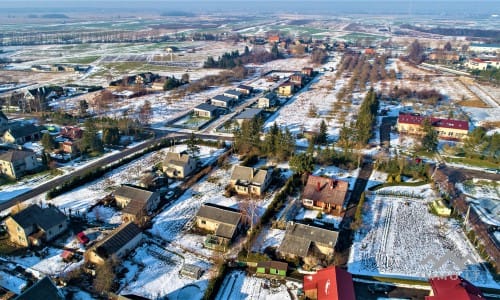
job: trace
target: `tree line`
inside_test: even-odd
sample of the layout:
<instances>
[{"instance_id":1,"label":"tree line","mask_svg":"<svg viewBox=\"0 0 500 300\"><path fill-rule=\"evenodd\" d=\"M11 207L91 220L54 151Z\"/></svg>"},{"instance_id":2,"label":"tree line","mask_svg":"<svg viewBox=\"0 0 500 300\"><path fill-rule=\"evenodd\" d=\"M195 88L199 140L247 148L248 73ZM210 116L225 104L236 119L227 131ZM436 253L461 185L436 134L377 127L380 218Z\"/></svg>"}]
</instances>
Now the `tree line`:
<instances>
[{"instance_id":1,"label":"tree line","mask_svg":"<svg viewBox=\"0 0 500 300\"><path fill-rule=\"evenodd\" d=\"M231 69L238 66L242 66L249 63L263 63L271 61L280 58L282 58L282 54L278 51L277 45L273 45L271 51L269 52L263 48L257 47L253 47L251 51L246 45L243 55L237 50L230 52L226 52L221 56L216 59L209 55L207 59L204 63L204 68L214 68Z\"/></svg>"}]
</instances>

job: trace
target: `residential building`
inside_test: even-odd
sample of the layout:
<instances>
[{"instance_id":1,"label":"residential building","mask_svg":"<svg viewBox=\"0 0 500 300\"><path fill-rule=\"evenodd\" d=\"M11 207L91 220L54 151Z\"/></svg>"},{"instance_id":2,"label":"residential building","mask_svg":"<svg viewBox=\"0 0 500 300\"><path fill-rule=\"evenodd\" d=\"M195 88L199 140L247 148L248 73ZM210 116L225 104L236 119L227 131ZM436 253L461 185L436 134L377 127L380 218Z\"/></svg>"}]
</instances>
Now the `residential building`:
<instances>
[{"instance_id":1,"label":"residential building","mask_svg":"<svg viewBox=\"0 0 500 300\"><path fill-rule=\"evenodd\" d=\"M10 150L0 155L0 173L13 179L20 178L28 172L33 171L41 166L36 158L36 153L31 151L17 150Z\"/></svg>"},{"instance_id":2,"label":"residential building","mask_svg":"<svg viewBox=\"0 0 500 300\"><path fill-rule=\"evenodd\" d=\"M271 170L264 170L243 166L235 166L232 173L230 183L235 189L238 194L246 195L253 194L251 195L261 196L265 191L269 185L271 181Z\"/></svg>"},{"instance_id":3,"label":"residential building","mask_svg":"<svg viewBox=\"0 0 500 300\"><path fill-rule=\"evenodd\" d=\"M290 76L290 82L292 83L299 88L300 88L304 85L305 81L303 76L304 75L300 73L296 73Z\"/></svg>"},{"instance_id":4,"label":"residential building","mask_svg":"<svg viewBox=\"0 0 500 300\"><path fill-rule=\"evenodd\" d=\"M142 232L138 226L131 222L128 222L123 224L113 231L109 236L98 242L96 244L86 251L86 262L97 265L101 265L108 259L114 256L121 258L125 257L128 253L136 248L140 243L142 239Z\"/></svg>"},{"instance_id":5,"label":"residential building","mask_svg":"<svg viewBox=\"0 0 500 300\"><path fill-rule=\"evenodd\" d=\"M60 128L60 135L64 137L72 140L81 139L83 135L83 131L81 128L74 126L65 126Z\"/></svg>"},{"instance_id":6,"label":"residential building","mask_svg":"<svg viewBox=\"0 0 500 300\"><path fill-rule=\"evenodd\" d=\"M443 278L442 277L430 278L429 281L431 286L431 290L430 295L425 297L425 300L447 300L451 299L456 300L478 300L485 299L485 297L479 288L476 287L472 284L466 280L459 276L451 276Z\"/></svg>"},{"instance_id":7,"label":"residential building","mask_svg":"<svg viewBox=\"0 0 500 300\"><path fill-rule=\"evenodd\" d=\"M200 267L192 264L188 264L184 263L179 273L182 277L183 276L197 280L202 276L204 270Z\"/></svg>"},{"instance_id":8,"label":"residential building","mask_svg":"<svg viewBox=\"0 0 500 300\"><path fill-rule=\"evenodd\" d=\"M294 223L288 226L283 240L278 250L281 255L285 257L296 258L296 257L303 258L310 256L329 256L333 255L335 246L338 236L338 232L317 227L298 223Z\"/></svg>"},{"instance_id":9,"label":"residential building","mask_svg":"<svg viewBox=\"0 0 500 300\"><path fill-rule=\"evenodd\" d=\"M37 282L26 290L15 299L16 300L64 300L65 298L64 294L60 291L48 276L46 276Z\"/></svg>"},{"instance_id":10,"label":"residential building","mask_svg":"<svg viewBox=\"0 0 500 300\"><path fill-rule=\"evenodd\" d=\"M204 103L197 105L193 110L194 115L199 116L197 117L212 118L217 117L221 108L207 103Z\"/></svg>"},{"instance_id":11,"label":"residential building","mask_svg":"<svg viewBox=\"0 0 500 300\"><path fill-rule=\"evenodd\" d=\"M469 47L469 51L475 52L478 53L489 53L493 54L500 53L500 44L480 44L472 43Z\"/></svg>"},{"instance_id":12,"label":"residential building","mask_svg":"<svg viewBox=\"0 0 500 300\"><path fill-rule=\"evenodd\" d=\"M302 195L302 203L306 208L315 209L319 209L327 213L330 213L337 216L341 215L344 210L344 206L349 187L349 183L346 181L336 179L310 175Z\"/></svg>"},{"instance_id":13,"label":"residential building","mask_svg":"<svg viewBox=\"0 0 500 300\"><path fill-rule=\"evenodd\" d=\"M182 153L168 152L166 158L163 163L163 170L167 175L168 177L175 178L184 178L188 176L197 169L197 160L186 153Z\"/></svg>"},{"instance_id":14,"label":"residential building","mask_svg":"<svg viewBox=\"0 0 500 300\"><path fill-rule=\"evenodd\" d=\"M280 42L280 38L279 35L272 35L268 37L268 42L271 44L275 44Z\"/></svg>"},{"instance_id":15,"label":"residential building","mask_svg":"<svg viewBox=\"0 0 500 300\"><path fill-rule=\"evenodd\" d=\"M286 277L287 270L288 268L288 264L284 262L274 261L260 261L262 262L258 262L256 272L257 275L263 276L268 277L266 276L273 277L279 277L283 278Z\"/></svg>"},{"instance_id":16,"label":"residential building","mask_svg":"<svg viewBox=\"0 0 500 300\"><path fill-rule=\"evenodd\" d=\"M236 88L236 90L247 96L251 94L253 92L253 88L252 86L244 85L238 85Z\"/></svg>"},{"instance_id":17,"label":"residential building","mask_svg":"<svg viewBox=\"0 0 500 300\"><path fill-rule=\"evenodd\" d=\"M216 95L215 97L211 98L211 105L219 107L227 108L231 108L235 103L235 99L224 95Z\"/></svg>"},{"instance_id":18,"label":"residential building","mask_svg":"<svg viewBox=\"0 0 500 300\"><path fill-rule=\"evenodd\" d=\"M205 246L209 248L215 248L220 247L224 250L236 236L242 227L242 214L237 210L231 208L209 203L206 203L201 206L196 215L196 219L195 223L197 228L204 230L210 233L210 234L205 242Z\"/></svg>"},{"instance_id":19,"label":"residential building","mask_svg":"<svg viewBox=\"0 0 500 300\"><path fill-rule=\"evenodd\" d=\"M65 141L61 143L60 144L60 149L66 153L72 154L73 155L77 153L78 152L78 148L77 148L75 143L71 141Z\"/></svg>"},{"instance_id":20,"label":"residential building","mask_svg":"<svg viewBox=\"0 0 500 300\"><path fill-rule=\"evenodd\" d=\"M313 68L309 67L304 67L303 69L302 67L301 74L302 74L309 77L312 77L313 73Z\"/></svg>"},{"instance_id":21,"label":"residential building","mask_svg":"<svg viewBox=\"0 0 500 300\"><path fill-rule=\"evenodd\" d=\"M278 94L280 94L282 96L290 96L292 95L294 91L294 87L295 87L293 83L289 81L283 83L278 86Z\"/></svg>"},{"instance_id":22,"label":"residential building","mask_svg":"<svg viewBox=\"0 0 500 300\"><path fill-rule=\"evenodd\" d=\"M356 300L352 276L352 275L346 271L336 266L331 266L320 270L315 274L305 275L303 281L303 287L304 293L307 299L316 300Z\"/></svg>"},{"instance_id":23,"label":"residential building","mask_svg":"<svg viewBox=\"0 0 500 300\"><path fill-rule=\"evenodd\" d=\"M63 213L53 206L42 208L36 204L28 207L13 215L8 217L5 222L7 229L9 233L10 241L23 247L38 246L45 242L49 241L65 231L68 226L67 218Z\"/></svg>"},{"instance_id":24,"label":"residential building","mask_svg":"<svg viewBox=\"0 0 500 300\"><path fill-rule=\"evenodd\" d=\"M277 95L273 92L269 92L262 96L258 99L258 108L268 108L273 107L276 105L277 99Z\"/></svg>"},{"instance_id":25,"label":"residential building","mask_svg":"<svg viewBox=\"0 0 500 300\"><path fill-rule=\"evenodd\" d=\"M238 90L234 89L229 89L231 90L227 90L222 94L225 96L233 99L237 101L238 101L243 97L243 93Z\"/></svg>"},{"instance_id":26,"label":"residential building","mask_svg":"<svg viewBox=\"0 0 500 300\"><path fill-rule=\"evenodd\" d=\"M130 221L137 222L143 222L147 216L157 208L160 202L160 194L157 192L153 192L136 187L125 185L123 185L113 192L117 205L123 209L123 220L126 222Z\"/></svg>"},{"instance_id":27,"label":"residential building","mask_svg":"<svg viewBox=\"0 0 500 300\"><path fill-rule=\"evenodd\" d=\"M406 113L400 112L398 117L397 128L400 133L403 133L417 135L424 135L423 126L424 120L428 119L434 129L438 133L438 137L442 139L453 140L460 140L465 137L466 137L469 131L469 125L467 121L429 117L427 117L414 113Z\"/></svg>"},{"instance_id":28,"label":"residential building","mask_svg":"<svg viewBox=\"0 0 500 300\"><path fill-rule=\"evenodd\" d=\"M428 55L428 59L432 61L438 61L453 62L457 62L461 59L458 53L454 51L437 50L437 51L432 52Z\"/></svg>"},{"instance_id":29,"label":"residential building","mask_svg":"<svg viewBox=\"0 0 500 300\"><path fill-rule=\"evenodd\" d=\"M36 141L41 138L41 131L39 127L31 123L25 122L16 122L11 124L10 124L9 128L4 132L2 138L5 143L8 143L21 145L27 142Z\"/></svg>"},{"instance_id":30,"label":"residential building","mask_svg":"<svg viewBox=\"0 0 500 300\"><path fill-rule=\"evenodd\" d=\"M253 108L247 108L235 117L236 122L241 126L242 125L244 121L249 121L255 118L262 116L262 114L263 110L258 108L257 109Z\"/></svg>"}]
</instances>

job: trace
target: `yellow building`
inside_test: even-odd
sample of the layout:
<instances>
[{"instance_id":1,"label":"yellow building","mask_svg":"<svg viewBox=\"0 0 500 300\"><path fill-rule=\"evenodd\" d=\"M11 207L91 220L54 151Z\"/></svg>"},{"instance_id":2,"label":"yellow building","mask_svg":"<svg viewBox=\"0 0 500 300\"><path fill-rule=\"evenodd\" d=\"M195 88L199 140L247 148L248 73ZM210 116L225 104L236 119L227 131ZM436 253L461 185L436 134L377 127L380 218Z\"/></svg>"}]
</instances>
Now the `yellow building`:
<instances>
[{"instance_id":1,"label":"yellow building","mask_svg":"<svg viewBox=\"0 0 500 300\"><path fill-rule=\"evenodd\" d=\"M293 94L294 90L294 84L290 82L286 82L282 84L278 87L278 94L282 95L283 96L289 96Z\"/></svg>"}]
</instances>

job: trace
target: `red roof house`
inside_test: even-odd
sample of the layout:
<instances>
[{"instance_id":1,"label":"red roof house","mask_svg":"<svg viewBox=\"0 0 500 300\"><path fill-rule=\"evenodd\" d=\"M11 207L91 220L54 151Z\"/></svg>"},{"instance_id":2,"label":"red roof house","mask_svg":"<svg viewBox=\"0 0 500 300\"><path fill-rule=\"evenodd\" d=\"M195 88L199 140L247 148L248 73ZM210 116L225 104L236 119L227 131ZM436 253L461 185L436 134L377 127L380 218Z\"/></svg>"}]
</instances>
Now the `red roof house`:
<instances>
[{"instance_id":1,"label":"red roof house","mask_svg":"<svg viewBox=\"0 0 500 300\"><path fill-rule=\"evenodd\" d=\"M348 190L349 183L346 181L335 179L310 175L304 190L302 198L302 202L305 207L315 209L321 209L328 213L331 213L338 216L341 213Z\"/></svg>"},{"instance_id":2,"label":"red roof house","mask_svg":"<svg viewBox=\"0 0 500 300\"><path fill-rule=\"evenodd\" d=\"M467 135L469 128L469 124L467 121L451 119L446 119L431 117L423 116L419 114L415 113L406 113L400 112L398 119L398 131L401 133L407 133L422 134L422 127L423 123L426 119L430 120L431 124L437 132L439 137L445 139L459 139Z\"/></svg>"},{"instance_id":3,"label":"red roof house","mask_svg":"<svg viewBox=\"0 0 500 300\"><path fill-rule=\"evenodd\" d=\"M436 278L431 278L429 281L431 285L432 290L430 296L426 296L424 300L447 300L451 299L456 300L480 300L485 298L480 290L469 282L459 276L451 276L443 278L438 277Z\"/></svg>"},{"instance_id":4,"label":"red roof house","mask_svg":"<svg viewBox=\"0 0 500 300\"><path fill-rule=\"evenodd\" d=\"M305 296L310 299L325 300L355 300L355 293L351 274L344 270L334 266L330 266L330 267L320 270L315 274L304 276L303 285Z\"/></svg>"},{"instance_id":5,"label":"red roof house","mask_svg":"<svg viewBox=\"0 0 500 300\"><path fill-rule=\"evenodd\" d=\"M280 38L279 35L273 35L268 37L268 42L271 44L279 43L280 42Z\"/></svg>"}]
</instances>

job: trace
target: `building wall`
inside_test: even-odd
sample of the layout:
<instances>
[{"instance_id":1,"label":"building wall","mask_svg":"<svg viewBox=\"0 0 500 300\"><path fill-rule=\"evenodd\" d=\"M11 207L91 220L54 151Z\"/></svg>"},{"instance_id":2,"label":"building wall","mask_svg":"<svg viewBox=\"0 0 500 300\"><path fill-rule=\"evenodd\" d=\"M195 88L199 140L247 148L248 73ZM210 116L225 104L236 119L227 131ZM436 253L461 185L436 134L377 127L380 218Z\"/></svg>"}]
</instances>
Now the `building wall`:
<instances>
[{"instance_id":1,"label":"building wall","mask_svg":"<svg viewBox=\"0 0 500 300\"><path fill-rule=\"evenodd\" d=\"M270 107L270 102L268 98L259 98L258 101L258 108L266 108Z\"/></svg>"},{"instance_id":2,"label":"building wall","mask_svg":"<svg viewBox=\"0 0 500 300\"><path fill-rule=\"evenodd\" d=\"M116 195L115 194L115 198L117 205L121 208L122 208L126 207L131 200L131 199L122 196Z\"/></svg>"},{"instance_id":3,"label":"building wall","mask_svg":"<svg viewBox=\"0 0 500 300\"><path fill-rule=\"evenodd\" d=\"M288 96L292 94L293 87L289 85L285 86L280 86L278 89L278 91L281 95Z\"/></svg>"},{"instance_id":4,"label":"building wall","mask_svg":"<svg viewBox=\"0 0 500 300\"><path fill-rule=\"evenodd\" d=\"M3 136L3 138L4 142L13 144L14 142L15 144L16 140L9 131L6 131Z\"/></svg>"},{"instance_id":5,"label":"building wall","mask_svg":"<svg viewBox=\"0 0 500 300\"><path fill-rule=\"evenodd\" d=\"M17 224L12 217L8 217L5 222L9 236L10 241L16 244L24 247L28 247L29 245L29 241L27 235L27 234L23 228ZM28 232L29 235L32 232ZM26 229L29 231L29 228Z\"/></svg>"},{"instance_id":6,"label":"building wall","mask_svg":"<svg viewBox=\"0 0 500 300\"><path fill-rule=\"evenodd\" d=\"M196 226L201 229L212 232L215 232L217 228L219 225L219 223L212 220L200 217L196 217Z\"/></svg>"},{"instance_id":7,"label":"building wall","mask_svg":"<svg viewBox=\"0 0 500 300\"><path fill-rule=\"evenodd\" d=\"M13 165L10 162L6 161L0 161L0 163L1 173L2 173L10 177L15 179L16 177L16 173L15 173Z\"/></svg>"},{"instance_id":8,"label":"building wall","mask_svg":"<svg viewBox=\"0 0 500 300\"><path fill-rule=\"evenodd\" d=\"M438 137L442 138L455 139L461 139L468 134L467 130L451 128L435 127L433 128L438 132ZM397 128L400 133L407 133L412 134L419 135L423 134L422 130L422 126L417 124L413 124L399 123L398 121Z\"/></svg>"},{"instance_id":9,"label":"building wall","mask_svg":"<svg viewBox=\"0 0 500 300\"><path fill-rule=\"evenodd\" d=\"M195 109L194 112L194 114L200 117L202 117L211 118L212 116L211 112L209 111Z\"/></svg>"},{"instance_id":10,"label":"building wall","mask_svg":"<svg viewBox=\"0 0 500 300\"><path fill-rule=\"evenodd\" d=\"M68 225L66 221L53 227L49 229L45 232L45 237L46 241L50 241L51 240L55 237L64 232L68 227Z\"/></svg>"}]
</instances>

